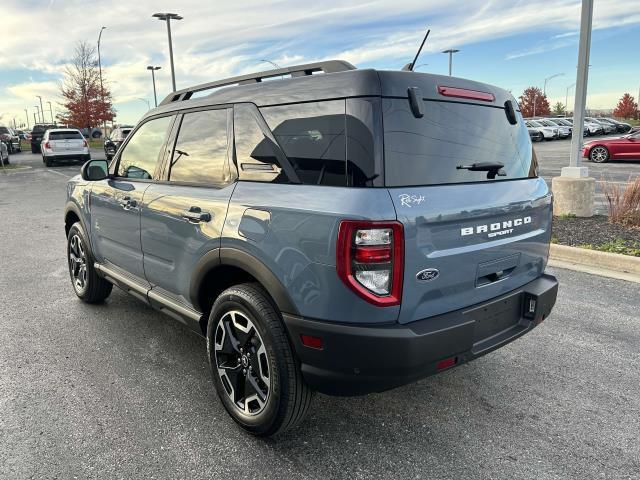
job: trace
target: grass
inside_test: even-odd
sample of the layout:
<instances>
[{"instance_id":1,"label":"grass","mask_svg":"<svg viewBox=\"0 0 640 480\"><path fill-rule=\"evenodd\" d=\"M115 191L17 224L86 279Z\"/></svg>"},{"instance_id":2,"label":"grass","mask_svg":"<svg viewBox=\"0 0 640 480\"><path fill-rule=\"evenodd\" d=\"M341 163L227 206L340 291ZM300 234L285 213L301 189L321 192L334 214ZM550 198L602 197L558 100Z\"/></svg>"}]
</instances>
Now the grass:
<instances>
[{"instance_id":1,"label":"grass","mask_svg":"<svg viewBox=\"0 0 640 480\"><path fill-rule=\"evenodd\" d=\"M640 257L640 242L635 241L633 242L628 242L623 239L619 238L618 239L604 243L600 245L592 245L590 244L580 245L580 248L584 248L593 250L626 255Z\"/></svg>"},{"instance_id":2,"label":"grass","mask_svg":"<svg viewBox=\"0 0 640 480\"><path fill-rule=\"evenodd\" d=\"M571 213L566 213L559 215L556 217L562 220L574 218L578 218L577 217L575 214Z\"/></svg>"},{"instance_id":3,"label":"grass","mask_svg":"<svg viewBox=\"0 0 640 480\"><path fill-rule=\"evenodd\" d=\"M99 148L97 149L103 148L104 144L104 140L102 139L96 139L90 138L92 139L88 139L89 146L92 148Z\"/></svg>"},{"instance_id":4,"label":"grass","mask_svg":"<svg viewBox=\"0 0 640 480\"><path fill-rule=\"evenodd\" d=\"M11 164L7 164L9 165L0 166L0 173L4 170L2 169L10 170L14 170L23 169L27 168L27 167L19 165Z\"/></svg>"}]
</instances>

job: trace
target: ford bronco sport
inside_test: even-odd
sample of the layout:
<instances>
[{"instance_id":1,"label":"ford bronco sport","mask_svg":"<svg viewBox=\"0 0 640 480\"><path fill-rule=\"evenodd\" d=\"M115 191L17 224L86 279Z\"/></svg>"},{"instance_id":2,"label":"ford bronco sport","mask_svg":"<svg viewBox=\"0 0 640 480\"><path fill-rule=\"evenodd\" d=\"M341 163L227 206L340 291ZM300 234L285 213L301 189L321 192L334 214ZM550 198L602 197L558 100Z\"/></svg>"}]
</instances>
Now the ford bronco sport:
<instances>
[{"instance_id":1,"label":"ford bronco sport","mask_svg":"<svg viewBox=\"0 0 640 480\"><path fill-rule=\"evenodd\" d=\"M69 183L65 214L69 270L75 294L86 302L102 302L116 285L205 337L215 390L234 421L255 435L272 435L298 424L308 409L314 391L338 395L354 395L391 389L473 360L529 332L548 316L556 300L557 279L545 273L551 232L552 196L544 180L538 177L536 159L516 100L505 90L465 79L402 71L359 70L343 61L327 61L231 78L171 93L158 107L145 115L110 161L92 160Z\"/></svg>"}]
</instances>

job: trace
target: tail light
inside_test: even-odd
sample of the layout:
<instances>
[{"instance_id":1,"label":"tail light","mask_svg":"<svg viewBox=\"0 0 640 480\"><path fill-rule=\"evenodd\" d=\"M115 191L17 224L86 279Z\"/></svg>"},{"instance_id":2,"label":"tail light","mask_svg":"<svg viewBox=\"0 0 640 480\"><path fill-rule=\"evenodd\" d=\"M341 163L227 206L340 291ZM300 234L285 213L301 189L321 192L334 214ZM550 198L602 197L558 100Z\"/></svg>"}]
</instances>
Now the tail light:
<instances>
[{"instance_id":1,"label":"tail light","mask_svg":"<svg viewBox=\"0 0 640 480\"><path fill-rule=\"evenodd\" d=\"M398 222L360 221L345 220L340 223L338 235L336 268L339 276L346 285L358 295L370 303L379 306L392 306L400 304L402 291L404 256L404 241L402 224Z\"/></svg>"},{"instance_id":2,"label":"tail light","mask_svg":"<svg viewBox=\"0 0 640 480\"><path fill-rule=\"evenodd\" d=\"M88 145L87 141L83 139L83 146L85 147L89 146Z\"/></svg>"},{"instance_id":3,"label":"tail light","mask_svg":"<svg viewBox=\"0 0 640 480\"><path fill-rule=\"evenodd\" d=\"M47 141L44 146L45 146L46 149L50 149L51 147L50 148L50 143Z\"/></svg>"}]
</instances>

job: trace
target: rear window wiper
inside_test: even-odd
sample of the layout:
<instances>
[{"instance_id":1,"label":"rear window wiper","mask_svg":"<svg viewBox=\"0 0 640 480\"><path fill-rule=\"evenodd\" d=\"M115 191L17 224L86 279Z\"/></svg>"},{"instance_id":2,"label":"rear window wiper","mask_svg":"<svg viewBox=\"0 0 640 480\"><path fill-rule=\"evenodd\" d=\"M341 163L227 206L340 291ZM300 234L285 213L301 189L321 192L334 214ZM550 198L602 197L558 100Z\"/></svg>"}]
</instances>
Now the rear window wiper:
<instances>
[{"instance_id":1,"label":"rear window wiper","mask_svg":"<svg viewBox=\"0 0 640 480\"><path fill-rule=\"evenodd\" d=\"M507 176L503 169L505 165L499 162L480 162L478 163L474 163L470 165L459 165L455 168L459 170L463 169L471 171L487 171L487 179L495 179L496 175L501 176Z\"/></svg>"}]
</instances>

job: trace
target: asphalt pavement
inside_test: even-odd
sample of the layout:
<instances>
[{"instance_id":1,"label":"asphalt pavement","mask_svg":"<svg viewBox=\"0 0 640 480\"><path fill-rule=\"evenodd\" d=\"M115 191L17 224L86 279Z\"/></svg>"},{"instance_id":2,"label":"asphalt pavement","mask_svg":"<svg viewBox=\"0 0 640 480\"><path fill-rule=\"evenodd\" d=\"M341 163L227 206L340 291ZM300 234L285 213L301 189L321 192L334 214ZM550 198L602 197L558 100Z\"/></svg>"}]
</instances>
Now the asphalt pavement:
<instances>
[{"instance_id":1,"label":"asphalt pavement","mask_svg":"<svg viewBox=\"0 0 640 480\"><path fill-rule=\"evenodd\" d=\"M552 270L561 283L557 305L549 318L537 329L511 344L470 364L392 391L355 398L316 397L311 413L302 426L276 439L256 439L238 430L216 397L209 374L203 339L116 288L104 305L84 305L74 295L67 273L62 212L67 178L78 172L79 165L45 168L38 156L25 153L12 156L12 163L32 167L0 176L0 479L48 478L284 478L327 479L332 478L543 479L640 478L640 297L637 284L559 269ZM535 148L559 148L551 142Z\"/></svg>"}]
</instances>

